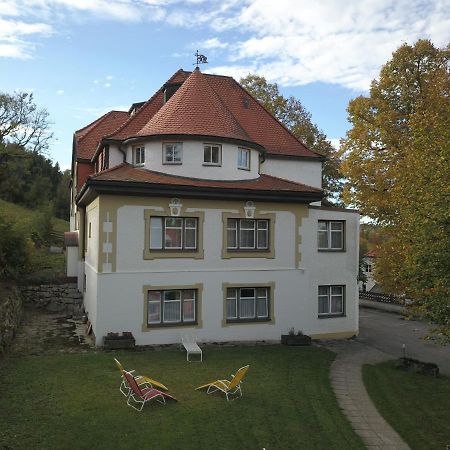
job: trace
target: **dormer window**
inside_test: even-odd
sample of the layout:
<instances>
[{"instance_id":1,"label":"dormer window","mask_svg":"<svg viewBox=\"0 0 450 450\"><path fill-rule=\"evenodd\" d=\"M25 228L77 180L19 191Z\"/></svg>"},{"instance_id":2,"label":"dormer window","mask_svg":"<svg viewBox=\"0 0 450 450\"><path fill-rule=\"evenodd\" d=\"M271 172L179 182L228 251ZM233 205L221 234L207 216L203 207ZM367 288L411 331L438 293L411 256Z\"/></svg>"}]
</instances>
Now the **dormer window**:
<instances>
[{"instance_id":1,"label":"dormer window","mask_svg":"<svg viewBox=\"0 0 450 450\"><path fill-rule=\"evenodd\" d=\"M163 146L163 164L182 164L182 143L164 143Z\"/></svg>"},{"instance_id":2,"label":"dormer window","mask_svg":"<svg viewBox=\"0 0 450 450\"><path fill-rule=\"evenodd\" d=\"M145 147L143 146L139 146L137 147L133 147L133 164L138 166L143 165L144 165L145 161Z\"/></svg>"},{"instance_id":3,"label":"dormer window","mask_svg":"<svg viewBox=\"0 0 450 450\"><path fill-rule=\"evenodd\" d=\"M221 166L221 158L222 148L220 144L204 144L204 165Z\"/></svg>"},{"instance_id":4,"label":"dormer window","mask_svg":"<svg viewBox=\"0 0 450 450\"><path fill-rule=\"evenodd\" d=\"M238 148L238 168L241 169L246 170L250 170L250 150L242 148Z\"/></svg>"}]
</instances>

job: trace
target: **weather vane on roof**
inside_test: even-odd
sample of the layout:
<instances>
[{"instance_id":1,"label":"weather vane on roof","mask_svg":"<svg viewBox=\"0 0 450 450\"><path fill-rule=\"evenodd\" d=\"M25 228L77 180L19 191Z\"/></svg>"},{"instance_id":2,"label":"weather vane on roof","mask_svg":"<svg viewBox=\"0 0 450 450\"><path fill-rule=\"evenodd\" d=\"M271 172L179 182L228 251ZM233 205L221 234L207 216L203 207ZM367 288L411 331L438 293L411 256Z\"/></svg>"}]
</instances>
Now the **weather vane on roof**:
<instances>
[{"instance_id":1,"label":"weather vane on roof","mask_svg":"<svg viewBox=\"0 0 450 450\"><path fill-rule=\"evenodd\" d=\"M200 64L206 64L208 63L207 58L206 56L198 53L198 49L195 54L196 58L196 63L192 64L194 65L198 68Z\"/></svg>"}]
</instances>

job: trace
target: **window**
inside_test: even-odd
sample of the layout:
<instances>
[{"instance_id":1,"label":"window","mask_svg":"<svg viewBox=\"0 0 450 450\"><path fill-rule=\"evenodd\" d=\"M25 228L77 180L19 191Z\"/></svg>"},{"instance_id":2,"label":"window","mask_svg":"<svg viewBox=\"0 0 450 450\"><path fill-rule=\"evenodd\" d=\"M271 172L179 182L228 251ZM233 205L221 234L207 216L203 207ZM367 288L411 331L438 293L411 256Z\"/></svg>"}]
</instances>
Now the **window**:
<instances>
[{"instance_id":1,"label":"window","mask_svg":"<svg viewBox=\"0 0 450 450\"><path fill-rule=\"evenodd\" d=\"M319 317L324 316L333 316L344 315L344 298L345 286L318 286L318 313Z\"/></svg>"},{"instance_id":2,"label":"window","mask_svg":"<svg viewBox=\"0 0 450 450\"><path fill-rule=\"evenodd\" d=\"M222 151L221 145L209 144L204 144L204 164L207 165L211 165L220 166L221 164L221 149Z\"/></svg>"},{"instance_id":3,"label":"window","mask_svg":"<svg viewBox=\"0 0 450 450\"><path fill-rule=\"evenodd\" d=\"M366 264L365 267L367 273L371 273L372 271L372 265L370 264Z\"/></svg>"},{"instance_id":4,"label":"window","mask_svg":"<svg viewBox=\"0 0 450 450\"><path fill-rule=\"evenodd\" d=\"M150 217L150 250L197 250L197 241L198 219L194 218L164 217Z\"/></svg>"},{"instance_id":5,"label":"window","mask_svg":"<svg viewBox=\"0 0 450 450\"><path fill-rule=\"evenodd\" d=\"M167 324L196 324L197 289L183 289L181 290L148 290L147 321L148 326Z\"/></svg>"},{"instance_id":6,"label":"window","mask_svg":"<svg viewBox=\"0 0 450 450\"><path fill-rule=\"evenodd\" d=\"M163 146L163 164L182 164L182 143L165 143Z\"/></svg>"},{"instance_id":7,"label":"window","mask_svg":"<svg viewBox=\"0 0 450 450\"><path fill-rule=\"evenodd\" d=\"M318 250L340 251L344 250L344 221L326 221L318 220Z\"/></svg>"},{"instance_id":8,"label":"window","mask_svg":"<svg viewBox=\"0 0 450 450\"><path fill-rule=\"evenodd\" d=\"M250 170L250 150L241 148L238 148L238 168L241 169Z\"/></svg>"},{"instance_id":9,"label":"window","mask_svg":"<svg viewBox=\"0 0 450 450\"><path fill-rule=\"evenodd\" d=\"M269 313L270 307L269 309L270 288L266 287L233 287L226 290L226 322L251 321L266 321L270 320Z\"/></svg>"},{"instance_id":10,"label":"window","mask_svg":"<svg viewBox=\"0 0 450 450\"><path fill-rule=\"evenodd\" d=\"M227 220L227 250L269 250L269 220L265 219L235 219L231 218Z\"/></svg>"},{"instance_id":11,"label":"window","mask_svg":"<svg viewBox=\"0 0 450 450\"><path fill-rule=\"evenodd\" d=\"M138 147L134 147L133 150L133 164L136 165L143 165L145 162L145 148L144 146L140 146Z\"/></svg>"}]
</instances>

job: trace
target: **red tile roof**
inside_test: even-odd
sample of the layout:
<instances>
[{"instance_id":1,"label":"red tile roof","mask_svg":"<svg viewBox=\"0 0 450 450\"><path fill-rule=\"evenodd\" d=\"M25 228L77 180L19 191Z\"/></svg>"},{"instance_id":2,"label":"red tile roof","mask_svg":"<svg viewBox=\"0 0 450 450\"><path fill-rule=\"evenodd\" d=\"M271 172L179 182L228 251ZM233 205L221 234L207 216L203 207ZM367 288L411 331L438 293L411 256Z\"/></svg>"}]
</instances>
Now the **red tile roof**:
<instances>
[{"instance_id":1,"label":"red tile roof","mask_svg":"<svg viewBox=\"0 0 450 450\"><path fill-rule=\"evenodd\" d=\"M248 141L252 140L208 83L207 78L197 68L186 80L170 99L135 136L176 135L196 135L229 138Z\"/></svg>"},{"instance_id":2,"label":"red tile roof","mask_svg":"<svg viewBox=\"0 0 450 450\"><path fill-rule=\"evenodd\" d=\"M98 144L105 135L116 129L127 120L129 116L127 112L121 111L110 111L86 127L75 132L76 148L76 157L83 159L92 159Z\"/></svg>"},{"instance_id":3,"label":"red tile roof","mask_svg":"<svg viewBox=\"0 0 450 450\"><path fill-rule=\"evenodd\" d=\"M123 140L127 138L135 136L152 118L164 104L164 94L162 89L159 89L139 110L117 129L113 131L105 137L112 139ZM184 81L189 74L180 69L164 84L178 83Z\"/></svg>"},{"instance_id":4,"label":"red tile roof","mask_svg":"<svg viewBox=\"0 0 450 450\"><path fill-rule=\"evenodd\" d=\"M322 190L310 186L263 174L262 173L258 179L248 180L225 181L221 180L207 180L177 176L135 167L126 163L120 165L91 176L89 180L131 182L164 185L187 186L236 190L279 191L306 193L315 193L320 194Z\"/></svg>"},{"instance_id":5,"label":"red tile roof","mask_svg":"<svg viewBox=\"0 0 450 450\"><path fill-rule=\"evenodd\" d=\"M113 112L122 114L113 124L108 117L109 113L76 133L78 158L89 158L93 156L98 143L103 138L118 140L153 134L190 134L231 137L256 143L265 148L268 154L284 156L311 157L320 157L322 156L310 150L277 120L255 99L231 77L203 74L197 71L187 72L180 69L164 85L184 83L165 105L164 102L164 91L160 89L131 116L124 112Z\"/></svg>"}]
</instances>

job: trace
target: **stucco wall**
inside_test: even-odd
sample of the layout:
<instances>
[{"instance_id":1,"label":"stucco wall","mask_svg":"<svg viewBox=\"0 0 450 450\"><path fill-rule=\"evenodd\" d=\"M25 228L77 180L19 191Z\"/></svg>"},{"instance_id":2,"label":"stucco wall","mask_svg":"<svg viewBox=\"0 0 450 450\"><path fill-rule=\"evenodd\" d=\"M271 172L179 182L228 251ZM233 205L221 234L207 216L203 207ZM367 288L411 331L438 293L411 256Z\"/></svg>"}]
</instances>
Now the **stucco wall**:
<instances>
[{"instance_id":1,"label":"stucco wall","mask_svg":"<svg viewBox=\"0 0 450 450\"><path fill-rule=\"evenodd\" d=\"M163 143L154 141L145 144L145 168L148 169L166 173L188 177L211 179L229 180L242 179L253 179L259 177L259 152L255 150L250 150L251 154L250 159L250 170L242 170L237 168L238 156L238 146L226 143L222 143L222 166L204 166L204 143L215 143L214 141L210 142L202 141L187 141L183 142L182 159L182 164L163 164ZM132 145L127 146L127 162L132 163Z\"/></svg>"},{"instance_id":2,"label":"stucco wall","mask_svg":"<svg viewBox=\"0 0 450 450\"><path fill-rule=\"evenodd\" d=\"M202 285L201 325L194 330L200 339L206 341L251 340L276 340L291 327L317 337L327 334L351 336L358 328L357 293L356 281L358 246L358 214L344 211L309 208L304 205L256 204L257 213L272 213L275 217L274 258L242 258L222 259L223 231L222 212L243 213L244 202L212 202L181 199L184 216L196 210L204 213L204 259L183 258L143 260L145 224L145 210L165 211L170 199L106 197L100 199L100 229L108 217L108 234L100 232L100 241L108 240L111 244L109 269L98 274L98 279L92 268L87 269L88 291L92 289L96 295L86 294L90 318L93 323L98 345L102 344L102 337L108 332L132 331L139 345L170 343L179 342L180 334L186 327L175 327L143 331L144 313L144 286L171 286ZM274 283L274 323L262 323L223 325L223 283L241 284L256 283ZM317 223L318 219L346 221L346 252L324 253L317 251ZM346 285L346 316L326 319L318 319L318 285ZM98 268L102 271L104 254L100 256Z\"/></svg>"},{"instance_id":3,"label":"stucco wall","mask_svg":"<svg viewBox=\"0 0 450 450\"><path fill-rule=\"evenodd\" d=\"M318 161L300 160L296 160L272 158L269 156L261 166L261 173L262 173L290 180L318 188L322 188L322 162Z\"/></svg>"}]
</instances>

